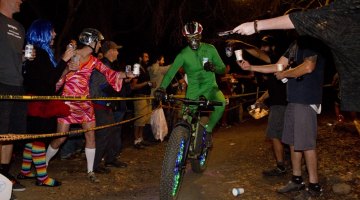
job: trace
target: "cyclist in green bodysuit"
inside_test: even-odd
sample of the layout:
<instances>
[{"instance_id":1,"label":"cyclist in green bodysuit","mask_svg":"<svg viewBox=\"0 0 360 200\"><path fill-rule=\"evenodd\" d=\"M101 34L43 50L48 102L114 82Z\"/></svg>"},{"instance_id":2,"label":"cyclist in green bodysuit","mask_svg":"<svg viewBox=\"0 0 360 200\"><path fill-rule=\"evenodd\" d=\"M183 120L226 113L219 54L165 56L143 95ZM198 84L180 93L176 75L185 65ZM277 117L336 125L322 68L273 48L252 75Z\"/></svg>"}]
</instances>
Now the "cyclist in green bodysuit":
<instances>
[{"instance_id":1,"label":"cyclist in green bodysuit","mask_svg":"<svg viewBox=\"0 0 360 200\"><path fill-rule=\"evenodd\" d=\"M201 42L201 34L203 29L200 23L196 22L190 22L185 25L182 32L186 38L189 45L183 49L176 57L173 63L164 77L160 86L155 95L156 99L161 99L165 93L165 88L168 86L180 67L183 67L185 72L187 75L188 85L186 93L186 98L193 99L197 99L202 95L209 100L223 102L223 106L215 106L215 110L210 116L208 124L206 126L206 131L210 133L222 116L225 108L225 98L222 92L220 91L216 82L215 73L222 74L225 72L225 65L221 59L216 49L213 45Z\"/></svg>"}]
</instances>

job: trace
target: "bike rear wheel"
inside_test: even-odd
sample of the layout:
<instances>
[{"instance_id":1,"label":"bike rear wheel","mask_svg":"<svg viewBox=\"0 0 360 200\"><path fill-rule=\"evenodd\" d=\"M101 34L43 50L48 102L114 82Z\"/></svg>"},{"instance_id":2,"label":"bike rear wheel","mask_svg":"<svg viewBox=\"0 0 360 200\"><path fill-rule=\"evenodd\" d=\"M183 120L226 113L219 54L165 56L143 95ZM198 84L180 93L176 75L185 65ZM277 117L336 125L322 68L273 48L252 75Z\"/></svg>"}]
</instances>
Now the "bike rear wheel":
<instances>
[{"instance_id":1,"label":"bike rear wheel","mask_svg":"<svg viewBox=\"0 0 360 200\"><path fill-rule=\"evenodd\" d=\"M211 136L210 134L206 132L205 127L201 126L200 124L198 131L196 139L195 137L196 143L195 152L197 155L197 157L190 160L192 170L196 173L201 173L205 170L207 166L208 160L211 150L211 148L207 145L212 142L211 141Z\"/></svg>"},{"instance_id":2,"label":"bike rear wheel","mask_svg":"<svg viewBox=\"0 0 360 200\"><path fill-rule=\"evenodd\" d=\"M172 200L177 198L186 167L186 163L187 155L189 144L189 132L188 128L181 126L176 126L173 130L170 136L167 146L162 166L162 170L160 180L160 200Z\"/></svg>"}]
</instances>

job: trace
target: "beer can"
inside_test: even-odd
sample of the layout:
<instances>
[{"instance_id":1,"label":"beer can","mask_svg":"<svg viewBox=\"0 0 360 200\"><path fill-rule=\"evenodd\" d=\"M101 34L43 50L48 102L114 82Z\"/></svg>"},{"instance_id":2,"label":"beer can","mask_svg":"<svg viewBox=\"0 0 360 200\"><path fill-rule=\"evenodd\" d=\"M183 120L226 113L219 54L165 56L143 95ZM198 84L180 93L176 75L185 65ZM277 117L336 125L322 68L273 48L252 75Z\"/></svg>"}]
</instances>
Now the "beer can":
<instances>
[{"instance_id":1,"label":"beer can","mask_svg":"<svg viewBox=\"0 0 360 200\"><path fill-rule=\"evenodd\" d=\"M25 47L25 56L24 54L25 58L31 58L32 56L32 54L34 47L32 44L27 44Z\"/></svg>"},{"instance_id":2,"label":"beer can","mask_svg":"<svg viewBox=\"0 0 360 200\"><path fill-rule=\"evenodd\" d=\"M131 65L126 65L125 72L127 73L131 71Z\"/></svg>"},{"instance_id":3,"label":"beer can","mask_svg":"<svg viewBox=\"0 0 360 200\"><path fill-rule=\"evenodd\" d=\"M75 49L73 44L71 43L70 42L67 46L67 49L71 49L69 48L74 49Z\"/></svg>"}]
</instances>

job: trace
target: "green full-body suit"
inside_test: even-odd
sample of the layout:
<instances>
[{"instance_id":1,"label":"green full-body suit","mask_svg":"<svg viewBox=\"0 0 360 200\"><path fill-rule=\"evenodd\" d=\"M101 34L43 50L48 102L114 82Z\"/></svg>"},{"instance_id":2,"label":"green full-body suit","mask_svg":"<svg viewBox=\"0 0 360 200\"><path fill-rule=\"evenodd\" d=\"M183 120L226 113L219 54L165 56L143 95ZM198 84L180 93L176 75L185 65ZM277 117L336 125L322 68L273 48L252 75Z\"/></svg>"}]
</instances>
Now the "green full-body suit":
<instances>
[{"instance_id":1,"label":"green full-body suit","mask_svg":"<svg viewBox=\"0 0 360 200\"><path fill-rule=\"evenodd\" d=\"M187 75L188 83L186 94L186 98L193 99L198 99L202 95L206 97L206 99L216 101L223 102L223 106L215 106L215 110L211 113L208 124L206 126L206 130L211 133L213 129L222 116L225 108L225 98L223 94L219 89L216 80L215 73L220 74L223 74L225 71L225 65L221 59L216 49L213 45L205 43L200 43L199 49L193 50L188 46L181 50L181 51L176 57L173 63L164 77L160 86L160 87L165 88L168 86L180 67L182 67ZM203 66L203 62L204 58L215 65L215 72L206 71Z\"/></svg>"}]
</instances>

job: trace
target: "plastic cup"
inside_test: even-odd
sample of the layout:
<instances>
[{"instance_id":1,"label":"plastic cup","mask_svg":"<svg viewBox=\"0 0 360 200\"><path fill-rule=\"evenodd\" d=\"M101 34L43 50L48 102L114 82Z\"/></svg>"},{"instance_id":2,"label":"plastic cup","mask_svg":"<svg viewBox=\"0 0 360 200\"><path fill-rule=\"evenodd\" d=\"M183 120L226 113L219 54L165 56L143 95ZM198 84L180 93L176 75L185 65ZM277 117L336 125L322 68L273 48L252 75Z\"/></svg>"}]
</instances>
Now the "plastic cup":
<instances>
[{"instance_id":1,"label":"plastic cup","mask_svg":"<svg viewBox=\"0 0 360 200\"><path fill-rule=\"evenodd\" d=\"M242 188L233 188L232 193L234 196L237 196L244 193L244 189Z\"/></svg>"},{"instance_id":2,"label":"plastic cup","mask_svg":"<svg viewBox=\"0 0 360 200\"><path fill-rule=\"evenodd\" d=\"M237 61L242 61L243 59L242 54L242 50L238 50L234 51L236 58Z\"/></svg>"},{"instance_id":3,"label":"plastic cup","mask_svg":"<svg viewBox=\"0 0 360 200\"><path fill-rule=\"evenodd\" d=\"M140 75L140 64L136 63L135 65L134 63L133 70L133 74L136 76Z\"/></svg>"}]
</instances>

